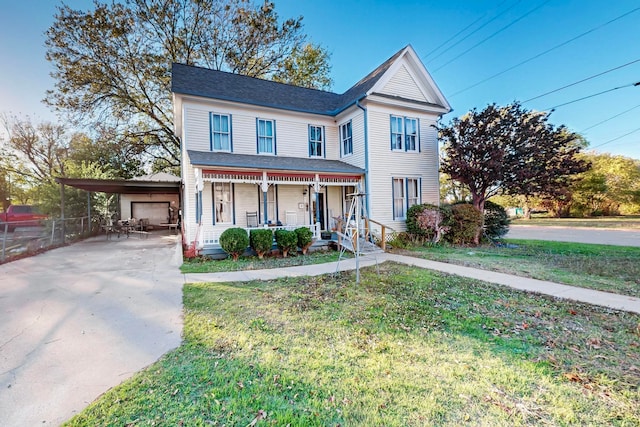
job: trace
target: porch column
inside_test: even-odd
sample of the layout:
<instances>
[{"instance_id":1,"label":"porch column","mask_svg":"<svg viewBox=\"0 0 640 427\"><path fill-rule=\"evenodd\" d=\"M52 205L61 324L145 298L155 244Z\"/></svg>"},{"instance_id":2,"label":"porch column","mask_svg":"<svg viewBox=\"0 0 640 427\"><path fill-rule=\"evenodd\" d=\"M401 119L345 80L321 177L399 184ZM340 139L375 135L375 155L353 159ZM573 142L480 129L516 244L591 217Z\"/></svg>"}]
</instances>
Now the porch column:
<instances>
[{"instance_id":1,"label":"porch column","mask_svg":"<svg viewBox=\"0 0 640 427\"><path fill-rule=\"evenodd\" d=\"M320 209L319 198L320 186L319 175L315 174L314 190L315 194L315 201L316 213L315 211L316 224L319 224L316 229L316 234L319 234L322 224L320 224L319 225L320 213ZM316 236L317 239L320 236Z\"/></svg>"},{"instance_id":2,"label":"porch column","mask_svg":"<svg viewBox=\"0 0 640 427\"><path fill-rule=\"evenodd\" d=\"M268 203L267 194L269 185L267 181L267 175L266 171L263 171L263 179L261 185L261 189L263 193L263 224L265 227L268 223Z\"/></svg>"}]
</instances>

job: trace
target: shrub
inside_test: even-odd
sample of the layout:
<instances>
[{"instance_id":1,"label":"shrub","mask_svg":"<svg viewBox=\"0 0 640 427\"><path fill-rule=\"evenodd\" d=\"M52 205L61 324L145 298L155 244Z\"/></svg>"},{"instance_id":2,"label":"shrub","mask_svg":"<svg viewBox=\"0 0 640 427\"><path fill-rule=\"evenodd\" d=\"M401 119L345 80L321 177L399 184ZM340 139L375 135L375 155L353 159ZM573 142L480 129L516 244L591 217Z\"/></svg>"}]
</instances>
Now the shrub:
<instances>
[{"instance_id":1,"label":"shrub","mask_svg":"<svg viewBox=\"0 0 640 427\"><path fill-rule=\"evenodd\" d=\"M451 206L451 217L447 225L451 228L445 236L446 240L453 244L473 244L478 231L482 225L482 213L477 210L474 206L468 203L460 203Z\"/></svg>"},{"instance_id":2,"label":"shrub","mask_svg":"<svg viewBox=\"0 0 640 427\"><path fill-rule=\"evenodd\" d=\"M413 240L411 235L407 232L394 232L388 242L388 244L394 248L405 249L410 248L413 244Z\"/></svg>"},{"instance_id":3,"label":"shrub","mask_svg":"<svg viewBox=\"0 0 640 427\"><path fill-rule=\"evenodd\" d=\"M263 259L264 255L271 250L273 243L273 234L271 230L267 228L262 228L258 229L252 229L250 232L250 245L253 250L258 254L259 259Z\"/></svg>"},{"instance_id":4,"label":"shrub","mask_svg":"<svg viewBox=\"0 0 640 427\"><path fill-rule=\"evenodd\" d=\"M288 257L287 256L290 251L296 251L297 247L298 239L296 232L294 231L280 229L275 231L275 237L276 243L281 252L284 257Z\"/></svg>"},{"instance_id":5,"label":"shrub","mask_svg":"<svg viewBox=\"0 0 640 427\"><path fill-rule=\"evenodd\" d=\"M237 261L240 255L246 250L249 245L249 238L246 231L242 228L229 228L222 233L219 240L221 246L224 251L231 255L234 261Z\"/></svg>"},{"instance_id":6,"label":"shrub","mask_svg":"<svg viewBox=\"0 0 640 427\"><path fill-rule=\"evenodd\" d=\"M301 249L303 254L306 254L309 248L313 242L313 232L309 228L305 227L300 227L294 230L297 236L297 246Z\"/></svg>"},{"instance_id":7,"label":"shrub","mask_svg":"<svg viewBox=\"0 0 640 427\"><path fill-rule=\"evenodd\" d=\"M484 220L484 237L489 240L501 239L509 230L510 220L505 209L500 205L490 201L485 201Z\"/></svg>"},{"instance_id":8,"label":"shrub","mask_svg":"<svg viewBox=\"0 0 640 427\"><path fill-rule=\"evenodd\" d=\"M428 241L434 243L438 243L449 228L446 224L449 222L448 214L448 210L432 204L413 205L408 209L406 222L407 226L407 231L415 240L422 241Z\"/></svg>"}]
</instances>

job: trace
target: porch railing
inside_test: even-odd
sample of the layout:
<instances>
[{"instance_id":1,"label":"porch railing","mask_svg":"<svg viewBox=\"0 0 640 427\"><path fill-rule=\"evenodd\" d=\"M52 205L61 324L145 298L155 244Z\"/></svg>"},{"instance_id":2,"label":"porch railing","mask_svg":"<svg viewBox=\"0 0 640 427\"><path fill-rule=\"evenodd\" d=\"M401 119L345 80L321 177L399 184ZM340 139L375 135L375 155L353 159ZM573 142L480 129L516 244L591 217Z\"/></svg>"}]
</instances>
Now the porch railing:
<instances>
[{"instance_id":1,"label":"porch railing","mask_svg":"<svg viewBox=\"0 0 640 427\"><path fill-rule=\"evenodd\" d=\"M215 230L211 231L202 231L199 236L198 247L202 248L206 246L215 246L219 245L219 239L224 230ZM272 226L266 227L274 232L279 229L292 230L302 227L306 227L312 231L314 239L321 239L321 227L319 222L314 224L296 225ZM264 227L241 227L249 234L251 230L253 230Z\"/></svg>"},{"instance_id":2,"label":"porch railing","mask_svg":"<svg viewBox=\"0 0 640 427\"><path fill-rule=\"evenodd\" d=\"M386 250L386 246L387 238L396 231L391 227L369 218L365 218L365 238L373 237L375 241L379 239L378 244L382 250ZM380 236L374 235L375 230L374 230L370 223L377 225L380 229Z\"/></svg>"}]
</instances>

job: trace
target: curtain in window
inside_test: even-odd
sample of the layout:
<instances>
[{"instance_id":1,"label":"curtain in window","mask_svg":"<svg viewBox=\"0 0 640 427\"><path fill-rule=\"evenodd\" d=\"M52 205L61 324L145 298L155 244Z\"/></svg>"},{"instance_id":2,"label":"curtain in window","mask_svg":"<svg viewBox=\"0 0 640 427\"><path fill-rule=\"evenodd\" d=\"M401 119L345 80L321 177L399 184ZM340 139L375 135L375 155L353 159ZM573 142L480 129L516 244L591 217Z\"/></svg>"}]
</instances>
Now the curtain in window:
<instances>
[{"instance_id":1,"label":"curtain in window","mask_svg":"<svg viewBox=\"0 0 640 427\"><path fill-rule=\"evenodd\" d=\"M214 192L213 197L214 197L215 213L215 219L217 223L233 223L232 212L232 200L231 183L213 183Z\"/></svg>"},{"instance_id":2,"label":"curtain in window","mask_svg":"<svg viewBox=\"0 0 640 427\"><path fill-rule=\"evenodd\" d=\"M404 179L394 179L393 182L394 208L394 219L401 219L405 217L405 196Z\"/></svg>"}]
</instances>

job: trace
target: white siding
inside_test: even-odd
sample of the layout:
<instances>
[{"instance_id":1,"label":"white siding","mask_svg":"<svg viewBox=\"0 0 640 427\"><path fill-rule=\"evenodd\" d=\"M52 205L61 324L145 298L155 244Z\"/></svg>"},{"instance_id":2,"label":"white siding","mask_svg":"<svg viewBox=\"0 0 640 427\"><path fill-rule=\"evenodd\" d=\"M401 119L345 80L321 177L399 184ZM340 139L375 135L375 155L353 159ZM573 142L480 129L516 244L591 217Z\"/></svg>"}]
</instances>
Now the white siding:
<instances>
[{"instance_id":1,"label":"white siding","mask_svg":"<svg viewBox=\"0 0 640 427\"><path fill-rule=\"evenodd\" d=\"M275 120L276 146L277 156L309 158L308 131L308 125L322 126L325 130L325 147L328 159L339 159L338 129L336 124L332 118L323 116L265 109L252 109L234 104L211 101L210 103L189 101L185 108L184 147L189 150L210 151L210 139L209 116L211 112L231 115L233 153L257 155L257 142L256 119Z\"/></svg>"},{"instance_id":2,"label":"white siding","mask_svg":"<svg viewBox=\"0 0 640 427\"><path fill-rule=\"evenodd\" d=\"M236 226L241 227L247 227L246 212L256 212L260 213L258 195L259 187L254 184L234 184L234 198L236 221ZM258 216L258 222L262 223L262 218Z\"/></svg>"},{"instance_id":3,"label":"white siding","mask_svg":"<svg viewBox=\"0 0 640 427\"><path fill-rule=\"evenodd\" d=\"M304 225L309 223L306 199L308 195L303 195L303 190L306 186L298 185L278 185L278 217L283 225ZM287 223L287 212L295 213L295 223L291 224ZM302 209L298 206L302 204Z\"/></svg>"},{"instance_id":4,"label":"white siding","mask_svg":"<svg viewBox=\"0 0 640 427\"><path fill-rule=\"evenodd\" d=\"M420 86L408 70L405 64L403 64L396 73L381 90L381 93L395 96L399 96L404 98L417 100L425 102L429 101L420 88Z\"/></svg>"},{"instance_id":5,"label":"white siding","mask_svg":"<svg viewBox=\"0 0 640 427\"><path fill-rule=\"evenodd\" d=\"M371 106L368 110L369 136L369 152L370 156L369 167L369 202L371 218L400 231L405 229L406 225L405 220L393 220L392 178L421 178L421 193L422 203L438 203L439 184L438 179L438 163L436 129L430 125L435 124L436 117L429 115L417 115L413 111L391 110ZM390 114L419 118L420 152L391 151L390 144Z\"/></svg>"},{"instance_id":6,"label":"white siding","mask_svg":"<svg viewBox=\"0 0 640 427\"><path fill-rule=\"evenodd\" d=\"M353 150L353 154L338 158L339 160L357 167L364 169L365 165L364 127L364 114L362 110L356 107L348 113L340 116L337 121L337 127L336 131L337 135L338 154L340 157L340 147L342 143L340 139L339 130L340 126L351 120L352 124Z\"/></svg>"}]
</instances>

